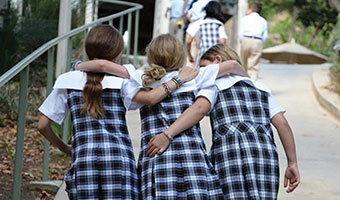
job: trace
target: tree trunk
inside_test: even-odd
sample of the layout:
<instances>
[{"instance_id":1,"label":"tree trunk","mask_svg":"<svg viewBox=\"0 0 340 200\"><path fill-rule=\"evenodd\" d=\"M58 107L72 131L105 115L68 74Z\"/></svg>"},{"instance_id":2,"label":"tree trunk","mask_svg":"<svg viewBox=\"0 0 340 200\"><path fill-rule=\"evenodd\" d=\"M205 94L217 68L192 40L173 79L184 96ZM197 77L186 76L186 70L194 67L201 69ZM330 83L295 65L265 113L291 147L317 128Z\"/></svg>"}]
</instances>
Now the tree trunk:
<instances>
[{"instance_id":1,"label":"tree trunk","mask_svg":"<svg viewBox=\"0 0 340 200\"><path fill-rule=\"evenodd\" d=\"M289 33L288 42L292 42L291 41L294 35L296 22L298 10L296 6L293 7L292 21Z\"/></svg>"},{"instance_id":2,"label":"tree trunk","mask_svg":"<svg viewBox=\"0 0 340 200\"><path fill-rule=\"evenodd\" d=\"M315 29L309 41L305 46L305 47L309 48L311 45L318 32L320 28L318 25L316 28L315 26Z\"/></svg>"}]
</instances>

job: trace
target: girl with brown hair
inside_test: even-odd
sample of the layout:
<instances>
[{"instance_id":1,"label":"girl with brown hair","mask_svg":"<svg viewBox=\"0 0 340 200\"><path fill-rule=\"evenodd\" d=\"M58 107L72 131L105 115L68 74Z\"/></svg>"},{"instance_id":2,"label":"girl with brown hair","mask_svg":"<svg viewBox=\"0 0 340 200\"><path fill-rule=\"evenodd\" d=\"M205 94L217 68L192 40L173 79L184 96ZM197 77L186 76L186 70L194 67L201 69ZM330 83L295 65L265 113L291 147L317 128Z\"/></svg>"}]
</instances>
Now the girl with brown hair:
<instances>
[{"instance_id":1,"label":"girl with brown hair","mask_svg":"<svg viewBox=\"0 0 340 200\"><path fill-rule=\"evenodd\" d=\"M116 198L125 199L138 199L137 175L133 151L125 119L125 110L121 96L121 87L123 82L122 78L93 73L85 73L78 71L66 73L58 77L51 93L39 109L42 115L39 121L38 127L41 133L52 143L68 154L72 154L72 162L71 167L65 176L66 188L70 199L112 199ZM116 29L111 26L105 25L98 25L89 31L86 41L86 52L89 59L106 59L115 62L117 62L123 49L123 40L121 34ZM72 143L72 148L68 147L61 139L57 137L51 127L51 121L61 124L68 114L68 110L71 112L71 116L73 128ZM127 70L133 71L135 69L131 66L125 66Z\"/></svg>"},{"instance_id":2,"label":"girl with brown hair","mask_svg":"<svg viewBox=\"0 0 340 200\"><path fill-rule=\"evenodd\" d=\"M213 142L210 153L210 159L216 170L219 176L219 181L224 193L226 199L277 199L279 183L279 168L278 157L271 127L271 122L277 130L285 151L288 163L285 173L284 180L284 186L287 187L287 192L292 192L298 185L300 181L299 171L297 165L297 160L294 139L292 131L286 119L283 114L285 111L276 101L272 95L270 89L263 84L246 77L234 76L230 76L220 78L216 80L215 93L218 95L210 101L214 102L210 114L211 125L213 134ZM210 104L202 102L197 102L189 108L166 130L169 135L173 137L179 134L184 130L197 123L207 113L199 112L199 108L209 110ZM202 67L210 68L227 60L235 60L240 63L240 58L234 50L227 46L222 44L218 44L209 49L201 58L200 63ZM158 141L149 143L149 149L159 153L170 144L167 142L163 142Z\"/></svg>"},{"instance_id":3,"label":"girl with brown hair","mask_svg":"<svg viewBox=\"0 0 340 200\"><path fill-rule=\"evenodd\" d=\"M66 188L70 199L138 199L139 193L138 189L136 165L132 147L125 119L125 114L126 110L122 100L121 93L123 80L122 78L95 73L85 73L78 71L72 71L64 74L58 77L53 90L39 109L42 114L39 121L38 128L41 133L53 144L63 151L72 156L72 162L71 167L65 176ZM98 25L90 30L86 39L86 52L89 59L106 59L117 63L123 48L123 40L121 34L114 27L106 25ZM51 121L61 124L68 114L68 110L71 112L71 116L73 128L72 143L72 148L67 145L56 135L51 127ZM133 66L126 65L124 69L120 69L120 71L134 71Z\"/></svg>"}]
</instances>

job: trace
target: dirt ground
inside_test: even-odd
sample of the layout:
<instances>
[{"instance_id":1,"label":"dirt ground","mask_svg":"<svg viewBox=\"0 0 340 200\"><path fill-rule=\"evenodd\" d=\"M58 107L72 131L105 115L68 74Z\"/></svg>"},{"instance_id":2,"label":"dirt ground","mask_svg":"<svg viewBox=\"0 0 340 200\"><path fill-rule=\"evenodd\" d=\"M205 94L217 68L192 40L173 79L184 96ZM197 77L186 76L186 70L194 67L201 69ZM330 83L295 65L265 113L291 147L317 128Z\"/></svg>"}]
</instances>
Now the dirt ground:
<instances>
[{"instance_id":1,"label":"dirt ground","mask_svg":"<svg viewBox=\"0 0 340 200\"><path fill-rule=\"evenodd\" d=\"M24 148L24 154L22 174L21 199L26 200L46 200L53 199L55 194L50 194L49 192L41 190L31 190L29 187L29 181L42 181L43 145L44 139L37 129L35 123L31 123L25 133ZM0 200L6 200L11 199L12 193L13 176L15 151L16 131L16 126L15 122L5 123L3 119L2 124L10 124L4 127L0 127ZM51 146L50 151L49 180L63 180L63 174L66 172L70 162L70 157L60 153L55 148Z\"/></svg>"}]
</instances>

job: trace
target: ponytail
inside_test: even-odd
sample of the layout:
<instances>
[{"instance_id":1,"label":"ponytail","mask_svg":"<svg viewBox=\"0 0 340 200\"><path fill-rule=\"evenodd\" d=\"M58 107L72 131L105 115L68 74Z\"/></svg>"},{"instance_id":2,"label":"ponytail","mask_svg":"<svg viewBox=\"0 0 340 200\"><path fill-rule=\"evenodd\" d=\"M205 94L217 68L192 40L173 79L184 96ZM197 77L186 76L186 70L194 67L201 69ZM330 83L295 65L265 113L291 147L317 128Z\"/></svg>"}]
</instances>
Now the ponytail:
<instances>
[{"instance_id":1,"label":"ponytail","mask_svg":"<svg viewBox=\"0 0 340 200\"><path fill-rule=\"evenodd\" d=\"M104 74L93 73L87 72L87 81L84 87L83 91L84 101L83 105L81 109L81 114L88 115L92 117L97 117L105 115L105 113L101 98L103 92L102 90L102 86L101 81L103 80Z\"/></svg>"},{"instance_id":2,"label":"ponytail","mask_svg":"<svg viewBox=\"0 0 340 200\"><path fill-rule=\"evenodd\" d=\"M112 26L103 24L105 25L98 25L92 28L89 32L86 39L85 50L89 60L100 59L104 59L112 61L120 55L124 48L124 42L122 37L120 33L117 29ZM101 97L102 97L103 89L101 82L104 78L104 74L86 72L87 76L87 81L83 89L83 93L84 101L81 110L81 114L88 116L95 117L104 116L105 112Z\"/></svg>"},{"instance_id":3,"label":"ponytail","mask_svg":"<svg viewBox=\"0 0 340 200\"><path fill-rule=\"evenodd\" d=\"M143 76L143 86L146 87L150 86L153 83L160 80L161 78L165 76L166 72L166 69L163 67L155 64L151 64L151 67L146 68L146 69Z\"/></svg>"}]
</instances>

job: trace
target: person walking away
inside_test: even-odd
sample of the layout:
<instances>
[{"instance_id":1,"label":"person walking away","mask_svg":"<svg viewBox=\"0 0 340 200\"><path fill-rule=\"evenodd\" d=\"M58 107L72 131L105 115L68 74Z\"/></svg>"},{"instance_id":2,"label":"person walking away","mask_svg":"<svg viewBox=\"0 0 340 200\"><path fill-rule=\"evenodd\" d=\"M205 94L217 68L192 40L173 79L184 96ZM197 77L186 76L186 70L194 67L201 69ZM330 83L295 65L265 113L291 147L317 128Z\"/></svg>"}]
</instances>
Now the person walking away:
<instances>
[{"instance_id":1,"label":"person walking away","mask_svg":"<svg viewBox=\"0 0 340 200\"><path fill-rule=\"evenodd\" d=\"M262 52L263 44L265 43L267 36L267 22L264 18L259 15L262 9L262 4L258 2L252 2L250 6L245 17L241 19L239 32L239 36L241 43L241 57L242 63L245 69L248 73L251 78L255 79L258 77L259 69L259 63Z\"/></svg>"},{"instance_id":2,"label":"person walking away","mask_svg":"<svg viewBox=\"0 0 340 200\"><path fill-rule=\"evenodd\" d=\"M138 199L139 195L137 172L135 159L125 117L126 110L123 103L121 93L124 80L122 78L96 73L86 73L79 71L72 71L59 76L51 93L38 110L42 113L38 125L39 131L53 144L65 152L72 155L72 164L65 176L66 190L70 200L83 199L128 199L133 200ZM109 25L99 25L92 28L87 35L85 49L89 60L100 59L105 59L117 63L124 48L124 44L122 36L118 30ZM72 149L65 144L54 132L51 125L51 121L61 124L67 116L70 110L73 128L72 141ZM125 65L126 70L133 73L135 69L132 65ZM125 91L126 94L132 91Z\"/></svg>"},{"instance_id":3,"label":"person walking away","mask_svg":"<svg viewBox=\"0 0 340 200\"><path fill-rule=\"evenodd\" d=\"M219 43L225 43L227 38L224 28L225 19L223 13L220 2L212 1L205 6L204 10L206 14L205 18L195 23L186 30L188 35L186 43L187 43L187 51L190 63L196 61L195 67L199 68L199 60L202 54L211 47ZM191 49L193 38L199 33L199 48L198 53L195 60L191 54Z\"/></svg>"},{"instance_id":4,"label":"person walking away","mask_svg":"<svg viewBox=\"0 0 340 200\"><path fill-rule=\"evenodd\" d=\"M176 37L179 40L183 42L184 26L183 18L184 16L184 11L186 7L188 0L170 0L170 4L166 12L166 16L165 14L166 18L168 14L170 11L170 16L169 33Z\"/></svg>"},{"instance_id":5,"label":"person walking away","mask_svg":"<svg viewBox=\"0 0 340 200\"><path fill-rule=\"evenodd\" d=\"M203 19L206 15L206 13L204 9L205 7L211 0L192 0L188 5L188 9L186 13L186 17L189 22L188 28L197 22L201 19ZM198 52L199 38L199 34L197 34L193 39L191 46L191 55L194 57L192 58L196 58ZM189 58L187 58L187 66L193 67L195 66L195 62L190 62ZM186 32L186 40L187 42L189 36Z\"/></svg>"}]
</instances>

